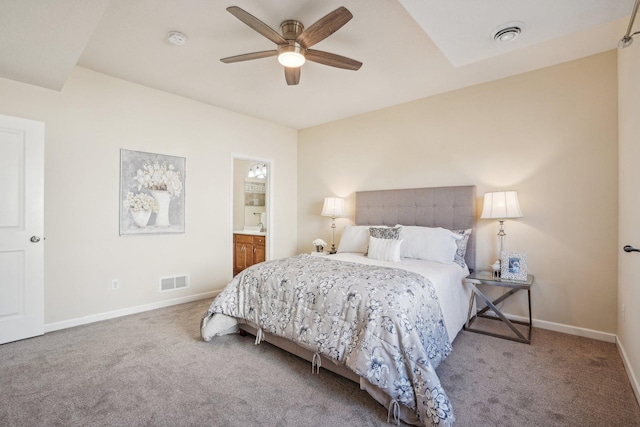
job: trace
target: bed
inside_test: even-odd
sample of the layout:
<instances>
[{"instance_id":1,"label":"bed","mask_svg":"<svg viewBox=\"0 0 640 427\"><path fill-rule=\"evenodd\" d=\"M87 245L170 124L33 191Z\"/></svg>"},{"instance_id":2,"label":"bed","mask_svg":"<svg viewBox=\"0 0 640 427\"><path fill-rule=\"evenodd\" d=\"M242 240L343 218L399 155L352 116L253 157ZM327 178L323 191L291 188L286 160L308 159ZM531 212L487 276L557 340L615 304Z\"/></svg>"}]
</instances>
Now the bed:
<instances>
[{"instance_id":1,"label":"bed","mask_svg":"<svg viewBox=\"0 0 640 427\"><path fill-rule=\"evenodd\" d=\"M356 382L374 398L388 409L390 418L416 425L452 425L455 420L449 400L436 374L436 368L452 350L451 344L466 321L470 292L462 281L475 266L475 238L476 196L475 186L444 187L356 192L356 225L345 227L338 249L338 254L327 256L305 254L255 265L237 275L213 302L201 321L201 335L206 342L219 335L246 331L254 335L256 345L264 340L312 362L312 372L326 368Z\"/></svg>"}]
</instances>

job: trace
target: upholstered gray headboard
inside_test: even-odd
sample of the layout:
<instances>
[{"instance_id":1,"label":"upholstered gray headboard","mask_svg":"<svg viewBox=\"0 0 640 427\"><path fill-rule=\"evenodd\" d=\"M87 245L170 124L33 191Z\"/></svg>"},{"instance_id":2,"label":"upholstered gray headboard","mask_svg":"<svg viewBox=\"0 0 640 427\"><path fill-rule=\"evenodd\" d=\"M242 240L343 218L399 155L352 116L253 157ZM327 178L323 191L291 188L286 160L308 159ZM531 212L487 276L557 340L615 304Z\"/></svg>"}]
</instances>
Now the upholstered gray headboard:
<instances>
[{"instance_id":1,"label":"upholstered gray headboard","mask_svg":"<svg viewBox=\"0 0 640 427\"><path fill-rule=\"evenodd\" d=\"M440 187L408 189L367 191L356 192L356 210L355 221L357 225L382 225L393 226L397 224L445 228L455 230L472 228L473 230L469 239L465 259L469 269L475 269L476 201L476 186L464 186Z\"/></svg>"}]
</instances>

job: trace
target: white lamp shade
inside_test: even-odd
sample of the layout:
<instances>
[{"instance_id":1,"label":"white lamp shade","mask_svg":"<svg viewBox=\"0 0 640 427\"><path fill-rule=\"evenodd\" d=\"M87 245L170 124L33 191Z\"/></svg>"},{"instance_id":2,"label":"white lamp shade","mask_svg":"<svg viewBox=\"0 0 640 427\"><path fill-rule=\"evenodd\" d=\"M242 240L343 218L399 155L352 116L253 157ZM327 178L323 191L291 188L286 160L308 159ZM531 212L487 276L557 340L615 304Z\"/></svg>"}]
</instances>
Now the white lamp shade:
<instances>
[{"instance_id":1,"label":"white lamp shade","mask_svg":"<svg viewBox=\"0 0 640 427\"><path fill-rule=\"evenodd\" d=\"M324 204L323 209L321 215L330 217L335 218L347 216L346 215L344 203L344 199L340 198L332 197L328 197L324 199Z\"/></svg>"},{"instance_id":2,"label":"white lamp shade","mask_svg":"<svg viewBox=\"0 0 640 427\"><path fill-rule=\"evenodd\" d=\"M495 219L518 218L523 217L519 205L516 191L501 191L497 192L484 193L484 203L481 218L490 219Z\"/></svg>"}]
</instances>

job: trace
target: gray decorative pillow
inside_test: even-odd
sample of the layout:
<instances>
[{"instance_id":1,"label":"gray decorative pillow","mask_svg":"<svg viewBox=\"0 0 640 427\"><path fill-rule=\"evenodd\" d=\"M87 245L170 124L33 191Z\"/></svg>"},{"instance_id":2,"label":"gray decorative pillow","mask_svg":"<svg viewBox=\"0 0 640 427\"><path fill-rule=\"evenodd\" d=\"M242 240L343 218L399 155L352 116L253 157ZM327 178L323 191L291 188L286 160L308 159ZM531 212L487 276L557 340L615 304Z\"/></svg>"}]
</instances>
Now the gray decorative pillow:
<instances>
[{"instance_id":1,"label":"gray decorative pillow","mask_svg":"<svg viewBox=\"0 0 640 427\"><path fill-rule=\"evenodd\" d=\"M369 227L370 237L385 239L400 240L401 227L387 228Z\"/></svg>"},{"instance_id":2,"label":"gray decorative pillow","mask_svg":"<svg viewBox=\"0 0 640 427\"><path fill-rule=\"evenodd\" d=\"M450 230L454 233L463 236L463 238L456 241L457 246L457 250L454 258L454 262L464 268L466 264L465 258L467 247L468 242L472 229L468 229L464 230Z\"/></svg>"}]
</instances>

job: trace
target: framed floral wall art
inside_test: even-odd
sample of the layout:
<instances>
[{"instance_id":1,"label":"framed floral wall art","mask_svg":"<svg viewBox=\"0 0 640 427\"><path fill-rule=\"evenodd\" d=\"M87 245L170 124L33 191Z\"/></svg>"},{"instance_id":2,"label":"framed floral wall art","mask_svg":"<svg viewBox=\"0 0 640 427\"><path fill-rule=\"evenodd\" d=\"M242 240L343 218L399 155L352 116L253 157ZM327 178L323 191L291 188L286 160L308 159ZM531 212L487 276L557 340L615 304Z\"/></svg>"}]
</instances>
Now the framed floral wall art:
<instances>
[{"instance_id":1,"label":"framed floral wall art","mask_svg":"<svg viewBox=\"0 0 640 427\"><path fill-rule=\"evenodd\" d=\"M152 234L185 233L185 192L186 158L121 149L120 154L121 159L120 196L120 235Z\"/></svg>"}]
</instances>

